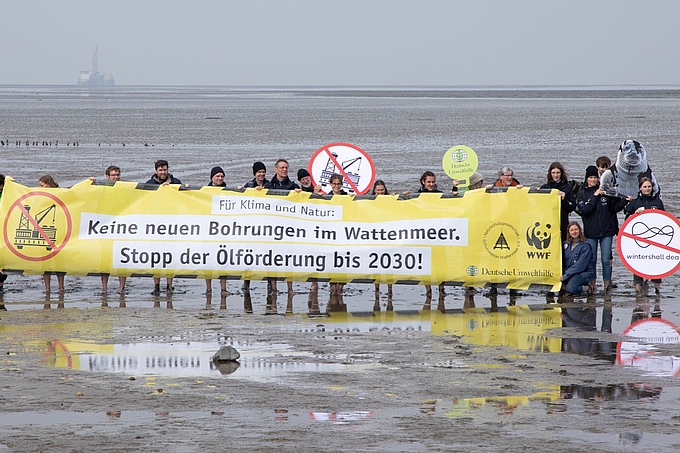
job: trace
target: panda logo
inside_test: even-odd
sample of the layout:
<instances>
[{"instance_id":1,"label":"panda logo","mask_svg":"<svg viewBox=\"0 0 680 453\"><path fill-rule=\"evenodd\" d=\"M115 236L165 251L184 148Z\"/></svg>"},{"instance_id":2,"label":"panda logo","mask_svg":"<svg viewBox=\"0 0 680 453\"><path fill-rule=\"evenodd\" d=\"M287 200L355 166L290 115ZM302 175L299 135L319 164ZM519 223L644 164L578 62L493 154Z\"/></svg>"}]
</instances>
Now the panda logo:
<instances>
[{"instance_id":1,"label":"panda logo","mask_svg":"<svg viewBox=\"0 0 680 453\"><path fill-rule=\"evenodd\" d=\"M543 250L548 248L550 244L551 240L551 235L550 233L551 225L546 223L545 227L541 227L541 222L536 222L533 227L529 227L526 232L527 243L531 246L539 250Z\"/></svg>"}]
</instances>

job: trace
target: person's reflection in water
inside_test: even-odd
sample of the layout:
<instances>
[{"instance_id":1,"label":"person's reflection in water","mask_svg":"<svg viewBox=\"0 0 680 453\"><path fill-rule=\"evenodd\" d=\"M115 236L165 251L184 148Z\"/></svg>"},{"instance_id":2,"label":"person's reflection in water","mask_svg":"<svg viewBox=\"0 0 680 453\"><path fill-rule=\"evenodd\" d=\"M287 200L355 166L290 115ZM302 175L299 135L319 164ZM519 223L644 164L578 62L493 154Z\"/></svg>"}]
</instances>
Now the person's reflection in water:
<instances>
[{"instance_id":1,"label":"person's reflection in water","mask_svg":"<svg viewBox=\"0 0 680 453\"><path fill-rule=\"evenodd\" d=\"M562 351L576 354L592 356L603 359L614 363L616 359L615 348L616 343L608 341L602 341L598 338L582 337L564 338L562 342ZM591 332L597 331L596 324L597 312L594 305L590 304L586 306L568 306L562 307L562 327L572 327L582 331ZM611 304L605 304L603 309L601 332L612 332L612 321Z\"/></svg>"},{"instance_id":2,"label":"person's reflection in water","mask_svg":"<svg viewBox=\"0 0 680 453\"><path fill-rule=\"evenodd\" d=\"M108 296L106 293L102 293L102 296L101 307L109 307L108 302Z\"/></svg>"},{"instance_id":3,"label":"person's reflection in water","mask_svg":"<svg viewBox=\"0 0 680 453\"><path fill-rule=\"evenodd\" d=\"M119 308L126 308L125 291L124 291L119 294Z\"/></svg>"},{"instance_id":4,"label":"person's reflection in water","mask_svg":"<svg viewBox=\"0 0 680 453\"><path fill-rule=\"evenodd\" d=\"M319 306L318 291L318 282L313 282L310 290L308 302L309 315L316 316L321 314Z\"/></svg>"},{"instance_id":5,"label":"person's reflection in water","mask_svg":"<svg viewBox=\"0 0 680 453\"><path fill-rule=\"evenodd\" d=\"M296 293L293 291L289 291L287 294L286 314L292 314L293 312L293 300Z\"/></svg>"},{"instance_id":6,"label":"person's reflection in water","mask_svg":"<svg viewBox=\"0 0 680 453\"><path fill-rule=\"evenodd\" d=\"M653 318L662 318L662 311L660 307L660 296L657 295L654 300L654 306L652 307L651 299L646 295L636 297L636 306L633 310L631 318L631 324L642 319Z\"/></svg>"},{"instance_id":7,"label":"person's reflection in water","mask_svg":"<svg viewBox=\"0 0 680 453\"><path fill-rule=\"evenodd\" d=\"M57 306L56 308L61 309L65 308L64 303L64 294L60 293L58 297ZM46 309L51 309L51 303L50 294L45 294L45 302L43 308Z\"/></svg>"},{"instance_id":8,"label":"person's reflection in water","mask_svg":"<svg viewBox=\"0 0 680 453\"><path fill-rule=\"evenodd\" d=\"M267 315L278 314L277 307L277 301L278 293L275 291L269 291L266 300L265 314Z\"/></svg>"},{"instance_id":9,"label":"person's reflection in water","mask_svg":"<svg viewBox=\"0 0 680 453\"><path fill-rule=\"evenodd\" d=\"M375 291L374 300L373 310L374 312L378 312L381 310L380 303L380 291L378 290Z\"/></svg>"},{"instance_id":10,"label":"person's reflection in water","mask_svg":"<svg viewBox=\"0 0 680 453\"><path fill-rule=\"evenodd\" d=\"M206 295L206 306L205 304L206 309L210 309L212 304L212 292L206 292L205 297Z\"/></svg>"},{"instance_id":11,"label":"person's reflection in water","mask_svg":"<svg viewBox=\"0 0 680 453\"><path fill-rule=\"evenodd\" d=\"M341 292L331 292L327 309L327 313L336 312L347 312L347 307L343 300L343 296Z\"/></svg>"},{"instance_id":12,"label":"person's reflection in water","mask_svg":"<svg viewBox=\"0 0 680 453\"><path fill-rule=\"evenodd\" d=\"M251 294L249 287L248 288L248 289L243 291L243 299L244 313L248 314L252 314L253 312L253 308ZM224 309L226 309L226 298L225 296L224 303ZM219 308L222 308L222 304L221 307Z\"/></svg>"},{"instance_id":13,"label":"person's reflection in water","mask_svg":"<svg viewBox=\"0 0 680 453\"><path fill-rule=\"evenodd\" d=\"M437 310L441 312L442 313L446 313L445 300L446 292L442 291L439 292L438 301L438 305Z\"/></svg>"},{"instance_id":14,"label":"person's reflection in water","mask_svg":"<svg viewBox=\"0 0 680 453\"><path fill-rule=\"evenodd\" d=\"M423 311L430 311L431 309L431 292L426 292L426 296L425 301L422 308Z\"/></svg>"},{"instance_id":15,"label":"person's reflection in water","mask_svg":"<svg viewBox=\"0 0 680 453\"><path fill-rule=\"evenodd\" d=\"M497 291L489 291L483 295L490 300L490 312L498 312L498 305L497 300L498 294L497 296Z\"/></svg>"},{"instance_id":16,"label":"person's reflection in water","mask_svg":"<svg viewBox=\"0 0 680 453\"><path fill-rule=\"evenodd\" d=\"M474 296L475 298L475 293L472 291L467 291L467 288L465 292L464 299L463 308L476 308Z\"/></svg>"}]
</instances>

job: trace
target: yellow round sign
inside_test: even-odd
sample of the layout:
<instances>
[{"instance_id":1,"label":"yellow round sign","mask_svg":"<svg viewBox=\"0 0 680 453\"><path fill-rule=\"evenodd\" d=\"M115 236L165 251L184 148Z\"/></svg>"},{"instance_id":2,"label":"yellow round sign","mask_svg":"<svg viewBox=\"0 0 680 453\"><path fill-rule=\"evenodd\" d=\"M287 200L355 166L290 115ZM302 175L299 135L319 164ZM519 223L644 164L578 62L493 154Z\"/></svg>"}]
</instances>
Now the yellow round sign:
<instances>
[{"instance_id":1,"label":"yellow round sign","mask_svg":"<svg viewBox=\"0 0 680 453\"><path fill-rule=\"evenodd\" d=\"M459 180L459 184L467 186L470 176L478 169L478 159L477 155L473 149L464 145L456 145L448 150L443 157L443 168L446 174L453 179Z\"/></svg>"}]
</instances>

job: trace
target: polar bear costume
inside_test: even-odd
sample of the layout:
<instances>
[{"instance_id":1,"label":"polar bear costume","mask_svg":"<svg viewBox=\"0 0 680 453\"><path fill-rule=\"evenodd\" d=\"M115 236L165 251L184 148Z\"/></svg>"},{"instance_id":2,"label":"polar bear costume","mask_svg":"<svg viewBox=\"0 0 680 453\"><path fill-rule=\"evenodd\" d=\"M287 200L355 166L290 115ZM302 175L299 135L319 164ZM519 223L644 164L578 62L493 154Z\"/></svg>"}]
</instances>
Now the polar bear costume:
<instances>
[{"instance_id":1,"label":"polar bear costume","mask_svg":"<svg viewBox=\"0 0 680 453\"><path fill-rule=\"evenodd\" d=\"M645 149L637 140L626 140L621 145L618 151L616 163L602 174L600 186L608 195L614 195L624 197L629 196L633 198L637 197L639 190L639 180L643 177L648 177L652 180L653 188L653 195L657 195L660 189L651 169L648 164Z\"/></svg>"}]
</instances>

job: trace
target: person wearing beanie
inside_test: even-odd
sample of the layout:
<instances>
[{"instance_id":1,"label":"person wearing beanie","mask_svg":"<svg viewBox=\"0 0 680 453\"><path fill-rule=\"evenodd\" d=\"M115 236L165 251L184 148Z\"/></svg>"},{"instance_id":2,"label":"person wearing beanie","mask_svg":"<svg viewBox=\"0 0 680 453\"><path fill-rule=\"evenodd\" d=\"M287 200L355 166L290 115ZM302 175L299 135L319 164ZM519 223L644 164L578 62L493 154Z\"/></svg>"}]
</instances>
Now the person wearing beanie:
<instances>
[{"instance_id":1,"label":"person wearing beanie","mask_svg":"<svg viewBox=\"0 0 680 453\"><path fill-rule=\"evenodd\" d=\"M592 250L591 267L597 269L597 249L599 243L602 266L602 273L605 294L610 290L612 277L611 252L613 238L618 232L618 220L616 214L624 208L630 199L607 195L605 191L599 187L599 173L596 166L592 165L587 167L584 184L578 194L577 201L578 213L582 216L584 237ZM596 277L589 282L593 294L596 290Z\"/></svg>"},{"instance_id":2,"label":"person wearing beanie","mask_svg":"<svg viewBox=\"0 0 680 453\"><path fill-rule=\"evenodd\" d=\"M210 176L211 181L207 184L210 186L226 187L226 183L224 181L225 173L223 169L219 166L214 166L211 171Z\"/></svg>"},{"instance_id":3,"label":"person wearing beanie","mask_svg":"<svg viewBox=\"0 0 680 453\"><path fill-rule=\"evenodd\" d=\"M210 181L207 186L226 187L226 183L224 181L225 173L221 166L216 166L211 169L210 176ZM225 296L229 294L228 293L226 286L227 283L226 278L220 278L221 296ZM206 286L206 290L205 295L209 297L212 293L212 279L205 279Z\"/></svg>"},{"instance_id":4,"label":"person wearing beanie","mask_svg":"<svg viewBox=\"0 0 680 453\"><path fill-rule=\"evenodd\" d=\"M238 187L239 190L245 188L262 188L270 182L266 178L266 167L262 162L258 161L253 164L253 172L254 178L250 181L243 185Z\"/></svg>"},{"instance_id":5,"label":"person wearing beanie","mask_svg":"<svg viewBox=\"0 0 680 453\"><path fill-rule=\"evenodd\" d=\"M299 182L302 191L307 192L314 193L315 191L311 181L311 177L309 173L306 169L303 168L298 170L297 174L297 178Z\"/></svg>"}]
</instances>

